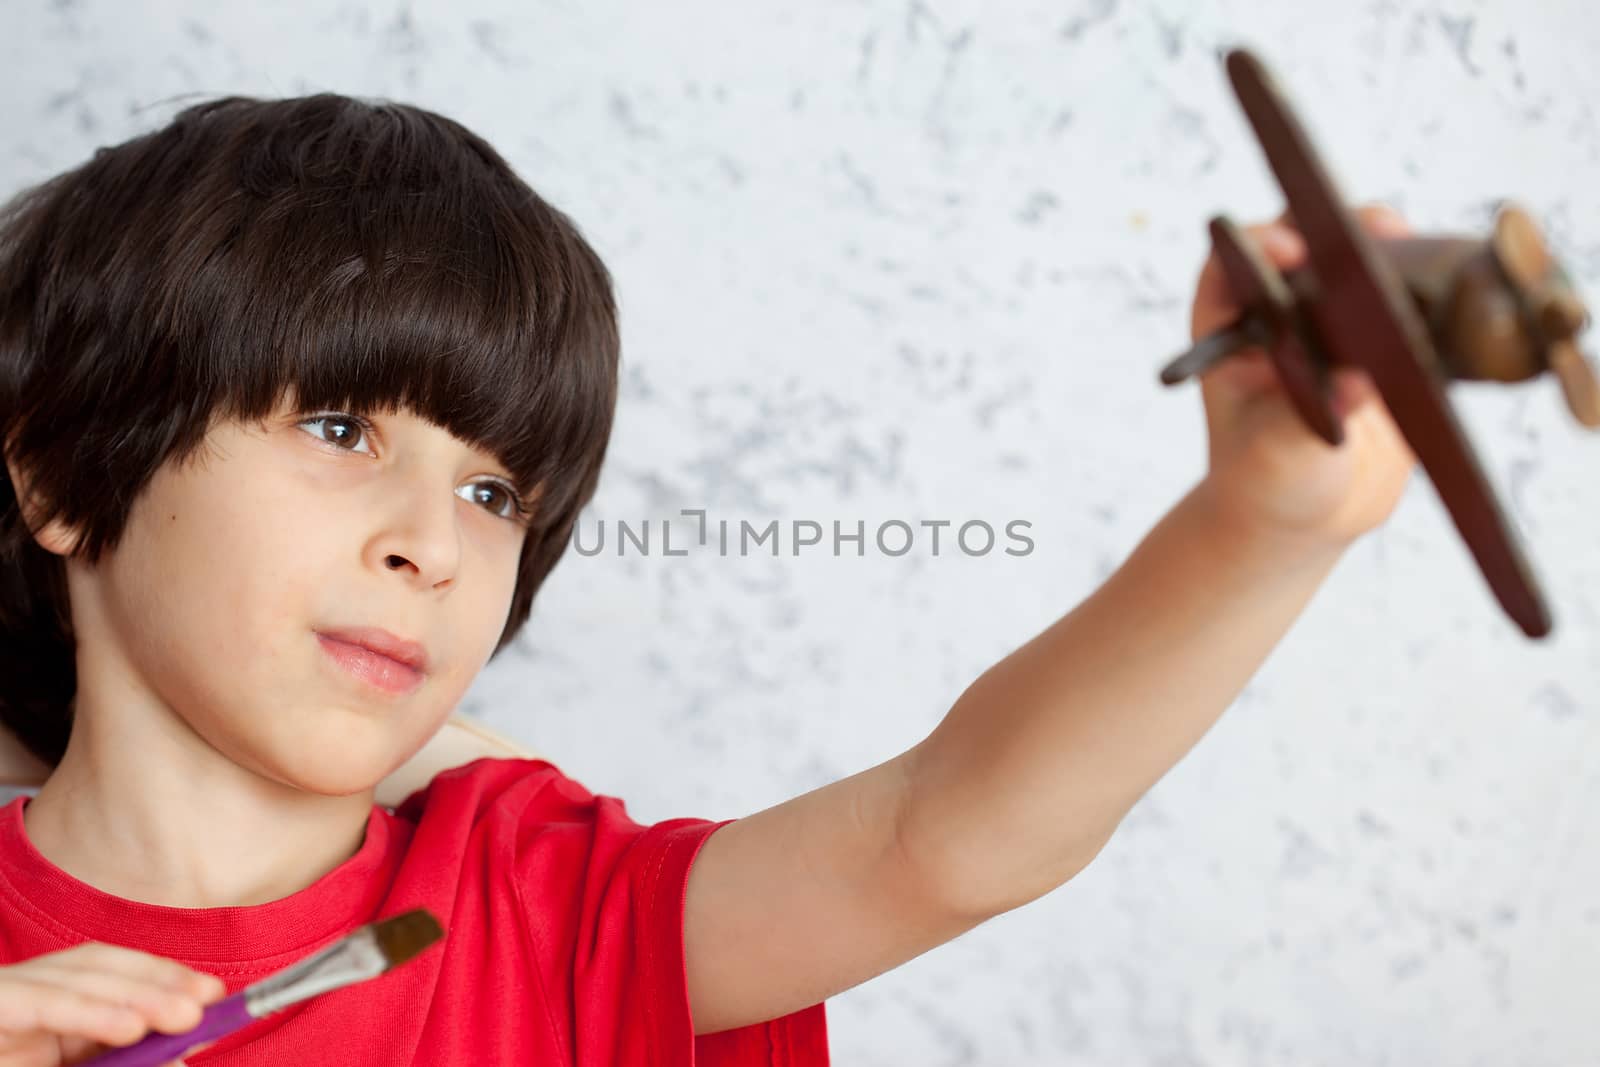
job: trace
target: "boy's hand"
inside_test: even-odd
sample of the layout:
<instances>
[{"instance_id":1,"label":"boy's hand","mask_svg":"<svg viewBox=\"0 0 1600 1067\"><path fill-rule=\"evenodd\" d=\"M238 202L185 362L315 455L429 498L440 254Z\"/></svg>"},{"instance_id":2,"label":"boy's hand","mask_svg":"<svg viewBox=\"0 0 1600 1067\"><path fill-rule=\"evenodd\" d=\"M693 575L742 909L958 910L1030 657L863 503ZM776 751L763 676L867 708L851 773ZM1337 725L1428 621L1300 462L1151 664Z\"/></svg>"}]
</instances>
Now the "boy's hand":
<instances>
[{"instance_id":1,"label":"boy's hand","mask_svg":"<svg viewBox=\"0 0 1600 1067\"><path fill-rule=\"evenodd\" d=\"M116 1046L129 1046L152 1030L179 1034L200 1023L204 1006L223 997L227 990L221 979L193 970L171 959L108 943L90 942L0 968L0 1067L53 1067L80 1062Z\"/></svg>"},{"instance_id":2,"label":"boy's hand","mask_svg":"<svg viewBox=\"0 0 1600 1067\"><path fill-rule=\"evenodd\" d=\"M1210 451L1207 490L1230 522L1314 550L1339 550L1387 519L1397 503L1417 461L1365 370L1348 366L1333 369L1333 411L1344 425L1345 441L1335 449L1307 428L1289 399L1266 352L1258 347L1236 354L1204 373L1200 378ZM1221 265L1213 252L1199 277L1191 315L1191 335L1196 339L1234 321L1241 311L1229 290ZM1246 227L1246 234L1279 270L1301 266L1306 255L1303 237L1281 218L1274 222ZM1395 211L1375 204L1356 211L1359 222L1378 239L1408 236L1412 230Z\"/></svg>"}]
</instances>

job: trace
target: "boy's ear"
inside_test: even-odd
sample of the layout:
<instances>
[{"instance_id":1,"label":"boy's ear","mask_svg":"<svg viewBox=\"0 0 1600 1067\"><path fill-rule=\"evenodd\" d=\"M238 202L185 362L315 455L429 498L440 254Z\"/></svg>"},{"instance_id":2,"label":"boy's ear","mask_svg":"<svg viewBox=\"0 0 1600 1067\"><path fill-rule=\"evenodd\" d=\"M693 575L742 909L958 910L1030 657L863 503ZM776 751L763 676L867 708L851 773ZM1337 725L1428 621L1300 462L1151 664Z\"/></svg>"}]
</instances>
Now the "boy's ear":
<instances>
[{"instance_id":1,"label":"boy's ear","mask_svg":"<svg viewBox=\"0 0 1600 1067\"><path fill-rule=\"evenodd\" d=\"M19 465L6 453L6 467L26 523L36 542L47 551L63 557L72 555L78 544L79 532L58 519L39 525L37 518L40 509L36 495L30 491L30 483Z\"/></svg>"}]
</instances>

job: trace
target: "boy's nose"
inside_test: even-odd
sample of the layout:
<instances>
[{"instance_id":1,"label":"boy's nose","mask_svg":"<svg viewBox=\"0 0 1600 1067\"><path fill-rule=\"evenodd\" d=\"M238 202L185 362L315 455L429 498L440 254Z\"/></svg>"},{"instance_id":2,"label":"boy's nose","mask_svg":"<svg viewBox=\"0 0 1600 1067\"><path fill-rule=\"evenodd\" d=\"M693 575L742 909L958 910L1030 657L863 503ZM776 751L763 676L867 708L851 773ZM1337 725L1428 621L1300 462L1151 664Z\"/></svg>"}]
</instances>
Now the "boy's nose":
<instances>
[{"instance_id":1,"label":"boy's nose","mask_svg":"<svg viewBox=\"0 0 1600 1067\"><path fill-rule=\"evenodd\" d=\"M452 579L461 561L461 535L458 525L458 498L435 483L397 496L385 510L385 521L374 537L372 547L387 570L408 572L427 585L433 586Z\"/></svg>"}]
</instances>

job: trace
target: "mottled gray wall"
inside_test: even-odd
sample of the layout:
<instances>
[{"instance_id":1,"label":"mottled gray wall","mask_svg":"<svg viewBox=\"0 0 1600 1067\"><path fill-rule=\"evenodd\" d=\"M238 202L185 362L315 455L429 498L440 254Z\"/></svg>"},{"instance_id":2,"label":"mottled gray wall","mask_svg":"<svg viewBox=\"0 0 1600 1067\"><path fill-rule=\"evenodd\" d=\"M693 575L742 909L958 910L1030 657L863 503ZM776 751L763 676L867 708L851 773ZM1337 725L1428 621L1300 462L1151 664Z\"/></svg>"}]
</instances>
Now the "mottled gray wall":
<instances>
[{"instance_id":1,"label":"mottled gray wall","mask_svg":"<svg viewBox=\"0 0 1600 1067\"><path fill-rule=\"evenodd\" d=\"M559 565L520 644L480 678L466 710L543 751L595 790L624 796L637 819L741 816L890 757L925 736L972 677L1086 596L1205 467L1198 392L1158 388L1155 371L1185 340L1187 303L1210 214L1275 215L1281 201L1219 72L1219 46L1254 43L1282 77L1350 196L1396 203L1420 229L1481 231L1497 197L1521 199L1547 224L1587 296L1600 297L1599 15L1590 0L1331 3L809 4L140 4L103 1L9 6L0 43L0 188L9 192L157 123L197 95L336 91L409 100L451 114L490 138L534 186L581 223L618 278L625 338L624 389L609 466L583 530L607 520L608 552ZM831 1002L839 1064L1582 1064L1600 1057L1597 815L1600 633L1599 441L1575 427L1550 381L1515 387L1456 387L1453 395L1550 591L1559 630L1546 644L1526 642L1498 612L1426 481L1417 478L1391 524L1356 547L1235 708L1141 804L1091 868L1066 887ZM726 520L867 523L866 556L718 554L716 544L662 557L659 524L674 517L674 547L690 544L689 507ZM922 539L899 559L878 552L869 532L889 520L1029 521L1032 553L968 556ZM615 557L615 521L654 526L651 556Z\"/></svg>"}]
</instances>

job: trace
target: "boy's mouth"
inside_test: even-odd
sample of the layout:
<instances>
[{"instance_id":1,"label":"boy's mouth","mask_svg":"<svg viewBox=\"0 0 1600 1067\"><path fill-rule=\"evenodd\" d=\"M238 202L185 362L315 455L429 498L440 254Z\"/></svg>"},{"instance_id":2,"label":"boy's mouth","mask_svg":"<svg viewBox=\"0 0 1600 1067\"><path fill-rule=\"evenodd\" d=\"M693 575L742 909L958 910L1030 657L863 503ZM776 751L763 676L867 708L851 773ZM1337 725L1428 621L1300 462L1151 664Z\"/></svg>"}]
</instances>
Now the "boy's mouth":
<instances>
[{"instance_id":1,"label":"boy's mouth","mask_svg":"<svg viewBox=\"0 0 1600 1067\"><path fill-rule=\"evenodd\" d=\"M386 692L401 693L415 689L425 679L427 663L426 650L420 644L399 638L385 631L371 628L351 628L316 632L319 642L327 653L345 669Z\"/></svg>"}]
</instances>

